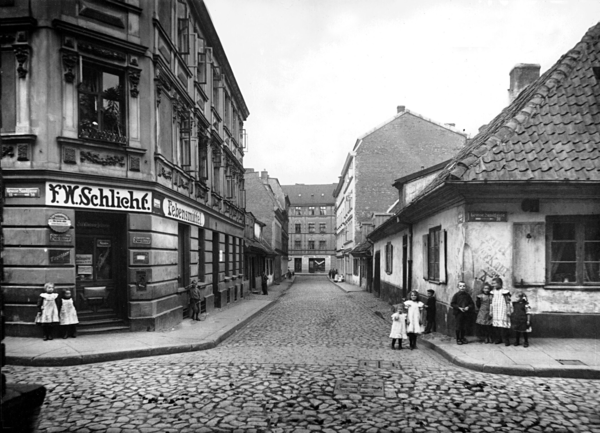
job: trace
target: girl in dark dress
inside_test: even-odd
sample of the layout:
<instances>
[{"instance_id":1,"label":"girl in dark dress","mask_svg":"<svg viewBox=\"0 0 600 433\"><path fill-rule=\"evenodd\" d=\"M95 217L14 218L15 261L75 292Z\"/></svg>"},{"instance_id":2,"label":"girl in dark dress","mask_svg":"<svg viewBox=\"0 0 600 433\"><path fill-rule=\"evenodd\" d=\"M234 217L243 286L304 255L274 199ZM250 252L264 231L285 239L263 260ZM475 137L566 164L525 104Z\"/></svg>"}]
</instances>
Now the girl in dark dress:
<instances>
[{"instance_id":1,"label":"girl in dark dress","mask_svg":"<svg viewBox=\"0 0 600 433\"><path fill-rule=\"evenodd\" d=\"M493 341L492 318L490 313L492 298L491 291L491 287L487 282L483 286L483 293L477 296L476 305L479 310L476 321L476 323L479 329L479 333L481 337L485 337L485 343L492 343Z\"/></svg>"},{"instance_id":2,"label":"girl in dark dress","mask_svg":"<svg viewBox=\"0 0 600 433\"><path fill-rule=\"evenodd\" d=\"M513 303L513 312L511 315L511 325L516 334L516 341L515 346L519 346L520 342L520 337L522 334L524 342L523 347L529 347L528 338L528 332L530 332L530 316L531 318L530 308L527 297L523 292L517 293L517 301Z\"/></svg>"}]
</instances>

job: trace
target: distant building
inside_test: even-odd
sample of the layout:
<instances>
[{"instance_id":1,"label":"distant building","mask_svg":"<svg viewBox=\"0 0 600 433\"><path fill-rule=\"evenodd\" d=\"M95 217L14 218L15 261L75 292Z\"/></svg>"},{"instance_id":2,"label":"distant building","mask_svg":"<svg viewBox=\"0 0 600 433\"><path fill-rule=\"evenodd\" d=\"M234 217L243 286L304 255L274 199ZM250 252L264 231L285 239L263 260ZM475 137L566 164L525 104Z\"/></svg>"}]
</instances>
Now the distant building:
<instances>
[{"instance_id":1,"label":"distant building","mask_svg":"<svg viewBox=\"0 0 600 433\"><path fill-rule=\"evenodd\" d=\"M189 302L187 289L194 280L200 283L203 309L220 308L242 296L247 282L243 281L244 196L243 191L244 122L249 112L205 4L202 0L156 1L41 1L17 0L2 2L0 17L2 85L2 165L6 189L3 232L4 292L6 327L8 335L38 335L35 325L36 301L46 282L55 282L57 291L72 290L83 332L103 330L157 330L173 328L186 316Z\"/></svg>"},{"instance_id":2,"label":"distant building","mask_svg":"<svg viewBox=\"0 0 600 433\"><path fill-rule=\"evenodd\" d=\"M418 179L396 183L403 197L391 211L394 215L369 234L375 253L391 252L380 263L382 298L393 300L414 289L423 296L429 288L436 291L438 329L451 334L455 319L449 304L459 281L465 281L471 296L479 295L483 285L499 276L512 295L520 291L526 294L532 309L532 336L544 337L599 338L600 320L600 126L600 106L598 94L600 51L600 23L589 30L580 42L537 79L537 65L517 65L511 73L511 103L490 122L428 182L413 189Z\"/></svg>"},{"instance_id":3,"label":"distant building","mask_svg":"<svg viewBox=\"0 0 600 433\"><path fill-rule=\"evenodd\" d=\"M336 211L336 268L342 272L349 283L366 285L366 279L361 277L361 270L359 257L352 256L351 251L365 240L362 233L370 230L361 228L363 224L370 224L373 213L384 213L398 200L398 191L392 186L394 179L437 164L448 159L464 146L467 136L448 125L440 124L399 106L396 115L358 138L352 150L346 158L337 187L334 192ZM363 277L367 274L363 268Z\"/></svg>"},{"instance_id":4,"label":"distant building","mask_svg":"<svg viewBox=\"0 0 600 433\"><path fill-rule=\"evenodd\" d=\"M256 219L265 224L262 230L263 238L273 250L275 254L273 258L267 258L265 271L269 277L269 283L278 283L284 276L288 268L288 216L289 200L276 178L269 177L268 171L255 172L252 168L248 168L245 173L246 209L254 215Z\"/></svg>"},{"instance_id":5,"label":"distant building","mask_svg":"<svg viewBox=\"0 0 600 433\"><path fill-rule=\"evenodd\" d=\"M290 223L289 246L290 268L297 273L324 273L335 267L335 204L333 194L336 184L318 184L312 185L297 184L281 186L290 199Z\"/></svg>"}]
</instances>

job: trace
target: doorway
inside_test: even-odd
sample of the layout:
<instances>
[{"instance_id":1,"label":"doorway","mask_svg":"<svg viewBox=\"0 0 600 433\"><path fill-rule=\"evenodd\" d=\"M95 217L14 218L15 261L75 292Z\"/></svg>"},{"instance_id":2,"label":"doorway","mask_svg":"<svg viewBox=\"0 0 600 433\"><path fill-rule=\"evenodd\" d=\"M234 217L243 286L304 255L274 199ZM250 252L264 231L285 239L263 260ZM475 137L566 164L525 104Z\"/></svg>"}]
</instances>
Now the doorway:
<instances>
[{"instance_id":1,"label":"doorway","mask_svg":"<svg viewBox=\"0 0 600 433\"><path fill-rule=\"evenodd\" d=\"M127 319L128 294L126 276L127 263L126 250L126 239L127 215L96 212L76 212L76 243L75 247L76 269L76 287L74 296L76 308L79 312L79 318L81 322L111 318Z\"/></svg>"},{"instance_id":2,"label":"doorway","mask_svg":"<svg viewBox=\"0 0 600 433\"><path fill-rule=\"evenodd\" d=\"M374 276L374 291L378 297L380 294L380 251L375 252Z\"/></svg>"},{"instance_id":3,"label":"doorway","mask_svg":"<svg viewBox=\"0 0 600 433\"><path fill-rule=\"evenodd\" d=\"M301 273L302 271L302 258L295 258L294 261L294 272L297 273Z\"/></svg>"}]
</instances>

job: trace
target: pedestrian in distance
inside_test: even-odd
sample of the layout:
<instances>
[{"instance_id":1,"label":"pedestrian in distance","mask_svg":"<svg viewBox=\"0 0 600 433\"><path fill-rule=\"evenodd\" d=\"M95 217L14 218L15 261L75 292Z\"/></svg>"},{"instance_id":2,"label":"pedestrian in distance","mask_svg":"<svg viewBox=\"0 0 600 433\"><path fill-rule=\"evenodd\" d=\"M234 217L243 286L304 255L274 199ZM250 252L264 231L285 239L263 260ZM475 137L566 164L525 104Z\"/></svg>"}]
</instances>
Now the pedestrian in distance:
<instances>
[{"instance_id":1,"label":"pedestrian in distance","mask_svg":"<svg viewBox=\"0 0 600 433\"><path fill-rule=\"evenodd\" d=\"M401 350L402 348L402 340L408 338L406 331L406 315L403 311L401 304L400 306L392 306L392 325L390 334L389 338L392 338L391 349L394 350L396 341L398 341L398 349Z\"/></svg>"},{"instance_id":2,"label":"pedestrian in distance","mask_svg":"<svg viewBox=\"0 0 600 433\"><path fill-rule=\"evenodd\" d=\"M475 307L474 303L470 295L466 290L466 284L463 280L458 283L458 291L451 300L451 306L455 319L455 326L456 340L458 345L466 344L469 342L466 338L466 328L471 312L474 311Z\"/></svg>"},{"instance_id":3,"label":"pedestrian in distance","mask_svg":"<svg viewBox=\"0 0 600 433\"><path fill-rule=\"evenodd\" d=\"M54 327L60 323L60 319L59 315L60 309L60 300L57 293L54 293L54 283L47 282L44 287L45 293L41 293L37 305L39 316L39 323L41 323L43 331L43 340L45 341L53 339Z\"/></svg>"},{"instance_id":4,"label":"pedestrian in distance","mask_svg":"<svg viewBox=\"0 0 600 433\"><path fill-rule=\"evenodd\" d=\"M505 346L510 346L509 333L511 326L511 322L510 318L512 311L511 295L509 291L503 288L503 281L499 276L492 279L491 284L494 290L492 292L493 297L492 299L491 306L492 324L495 336L495 344L501 344L504 340Z\"/></svg>"},{"instance_id":5,"label":"pedestrian in distance","mask_svg":"<svg viewBox=\"0 0 600 433\"><path fill-rule=\"evenodd\" d=\"M476 303L477 308L479 309L476 321L479 336L484 338L484 344L493 343L492 317L490 313L492 298L491 289L492 289L489 283L484 283L482 289L482 293L477 296Z\"/></svg>"},{"instance_id":6,"label":"pedestrian in distance","mask_svg":"<svg viewBox=\"0 0 600 433\"><path fill-rule=\"evenodd\" d=\"M428 334L436 331L436 299L434 290L428 289L427 291L428 297L425 304L426 312L426 327L424 333Z\"/></svg>"},{"instance_id":7,"label":"pedestrian in distance","mask_svg":"<svg viewBox=\"0 0 600 433\"><path fill-rule=\"evenodd\" d=\"M60 324L63 331L63 340L69 337L76 338L76 325L79 323L76 309L74 305L74 301L72 297L71 291L67 289L63 293L61 301L60 314L59 313L60 320Z\"/></svg>"},{"instance_id":8,"label":"pedestrian in distance","mask_svg":"<svg viewBox=\"0 0 600 433\"><path fill-rule=\"evenodd\" d=\"M515 346L519 346L520 342L520 337L522 334L524 340L523 345L525 348L529 346L528 337L528 333L531 332L531 309L528 302L527 296L522 292L517 294L517 301L513 302L513 312L511 315L511 325L516 334L516 339Z\"/></svg>"},{"instance_id":9,"label":"pedestrian in distance","mask_svg":"<svg viewBox=\"0 0 600 433\"><path fill-rule=\"evenodd\" d=\"M409 348L412 350L417 348L416 343L418 334L423 333L423 328L422 313L425 305L419 300L417 291L410 291L409 300L405 301L404 305L407 310L407 326L406 330L409 341Z\"/></svg>"},{"instance_id":10,"label":"pedestrian in distance","mask_svg":"<svg viewBox=\"0 0 600 433\"><path fill-rule=\"evenodd\" d=\"M189 299L191 315L191 320L200 321L199 315L200 311L201 292L197 285L196 281L193 281L188 290L189 292Z\"/></svg>"},{"instance_id":11,"label":"pedestrian in distance","mask_svg":"<svg viewBox=\"0 0 600 433\"><path fill-rule=\"evenodd\" d=\"M268 278L265 272L263 272L261 278L261 282L262 294L264 295L268 295Z\"/></svg>"}]
</instances>

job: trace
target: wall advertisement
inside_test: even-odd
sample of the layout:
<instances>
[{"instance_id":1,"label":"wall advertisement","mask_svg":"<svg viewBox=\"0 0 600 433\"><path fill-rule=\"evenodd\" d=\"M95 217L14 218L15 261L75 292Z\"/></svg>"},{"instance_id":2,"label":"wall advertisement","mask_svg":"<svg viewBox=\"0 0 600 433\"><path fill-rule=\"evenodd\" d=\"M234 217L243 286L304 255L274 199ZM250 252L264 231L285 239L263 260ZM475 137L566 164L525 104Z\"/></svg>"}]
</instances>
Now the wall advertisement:
<instances>
[{"instance_id":1,"label":"wall advertisement","mask_svg":"<svg viewBox=\"0 0 600 433\"><path fill-rule=\"evenodd\" d=\"M148 212L152 212L152 192L130 189L107 187L102 187L79 184L73 184L58 182L46 182L45 193L46 205L52 206L71 207L101 210Z\"/></svg>"}]
</instances>

